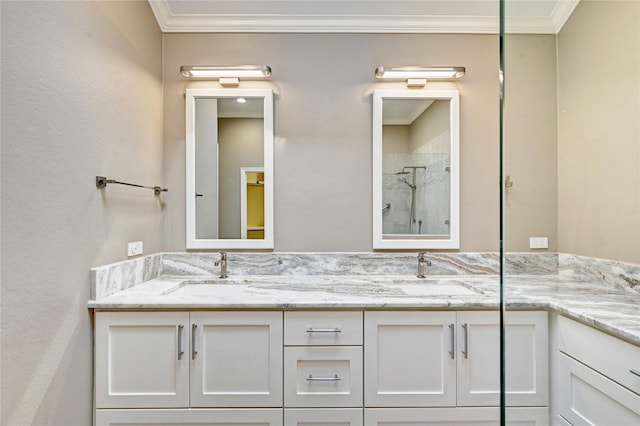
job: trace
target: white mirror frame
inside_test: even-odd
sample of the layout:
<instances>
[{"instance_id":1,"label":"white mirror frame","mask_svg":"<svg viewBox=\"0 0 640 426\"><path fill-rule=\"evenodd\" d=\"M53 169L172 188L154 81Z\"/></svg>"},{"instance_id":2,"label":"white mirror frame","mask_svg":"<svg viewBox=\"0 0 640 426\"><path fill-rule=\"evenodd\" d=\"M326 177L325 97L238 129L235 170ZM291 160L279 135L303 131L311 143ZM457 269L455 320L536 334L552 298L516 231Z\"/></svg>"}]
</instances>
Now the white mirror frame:
<instances>
[{"instance_id":1,"label":"white mirror frame","mask_svg":"<svg viewBox=\"0 0 640 426\"><path fill-rule=\"evenodd\" d=\"M460 244L460 182L459 175L460 171L459 152L459 92L455 90L423 90L408 89L404 90L374 90L373 95L373 127L372 131L373 187L373 249L458 249ZM419 98L450 101L451 156L450 173L450 232L448 238L426 238L410 237L409 233L406 238L383 238L383 201L382 197L383 175L383 100L388 99L416 99Z\"/></svg>"},{"instance_id":2,"label":"white mirror frame","mask_svg":"<svg viewBox=\"0 0 640 426\"><path fill-rule=\"evenodd\" d=\"M207 88L187 88L185 92L186 114L186 249L274 249L274 215L273 200L274 164L273 160L274 154L273 143L274 139L273 112L273 93L271 89L229 89ZM230 98L228 97L264 98L264 157L263 161L264 173L264 239L255 240L249 239L196 239L195 168L195 106L197 98Z\"/></svg>"}]
</instances>

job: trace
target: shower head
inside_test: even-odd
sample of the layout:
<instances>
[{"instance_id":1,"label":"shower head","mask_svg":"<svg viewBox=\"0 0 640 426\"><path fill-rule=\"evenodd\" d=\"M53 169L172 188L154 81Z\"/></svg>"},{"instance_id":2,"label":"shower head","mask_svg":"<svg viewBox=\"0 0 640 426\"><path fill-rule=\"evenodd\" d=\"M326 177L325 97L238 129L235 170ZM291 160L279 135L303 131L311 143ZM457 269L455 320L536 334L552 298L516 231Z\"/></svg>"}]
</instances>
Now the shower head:
<instances>
[{"instance_id":1,"label":"shower head","mask_svg":"<svg viewBox=\"0 0 640 426\"><path fill-rule=\"evenodd\" d=\"M396 175L404 175L409 174L412 172L404 171L400 171L402 172L397 172Z\"/></svg>"}]
</instances>

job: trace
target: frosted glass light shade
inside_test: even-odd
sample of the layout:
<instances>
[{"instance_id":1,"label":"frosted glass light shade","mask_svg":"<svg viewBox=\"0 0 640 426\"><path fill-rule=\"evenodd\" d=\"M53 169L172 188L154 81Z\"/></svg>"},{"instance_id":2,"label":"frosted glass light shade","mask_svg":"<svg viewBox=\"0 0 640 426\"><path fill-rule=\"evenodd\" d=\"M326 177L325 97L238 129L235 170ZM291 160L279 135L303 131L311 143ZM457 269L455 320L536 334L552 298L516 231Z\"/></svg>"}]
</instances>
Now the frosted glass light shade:
<instances>
[{"instance_id":1,"label":"frosted glass light shade","mask_svg":"<svg viewBox=\"0 0 640 426\"><path fill-rule=\"evenodd\" d=\"M442 80L457 79L463 77L465 74L465 67L419 67L415 66L387 67L382 66L375 69L375 74L378 79L389 79L402 80L413 79Z\"/></svg>"},{"instance_id":2,"label":"frosted glass light shade","mask_svg":"<svg viewBox=\"0 0 640 426\"><path fill-rule=\"evenodd\" d=\"M181 66L180 71L183 76L189 78L208 78L212 79L229 78L261 79L271 77L271 67L264 65L241 65L239 66Z\"/></svg>"}]
</instances>

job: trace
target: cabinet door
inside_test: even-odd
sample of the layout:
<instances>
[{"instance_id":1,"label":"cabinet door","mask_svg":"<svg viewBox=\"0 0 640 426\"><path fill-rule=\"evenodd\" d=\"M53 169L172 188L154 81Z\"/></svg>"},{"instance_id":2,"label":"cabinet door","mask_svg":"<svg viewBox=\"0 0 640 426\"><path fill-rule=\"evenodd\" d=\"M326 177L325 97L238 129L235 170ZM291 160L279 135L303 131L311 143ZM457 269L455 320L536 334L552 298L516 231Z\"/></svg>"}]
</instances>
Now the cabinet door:
<instances>
[{"instance_id":1,"label":"cabinet door","mask_svg":"<svg viewBox=\"0 0 640 426\"><path fill-rule=\"evenodd\" d=\"M284 426L363 426L363 412L362 408L347 408L319 409L284 409Z\"/></svg>"},{"instance_id":2,"label":"cabinet door","mask_svg":"<svg viewBox=\"0 0 640 426\"><path fill-rule=\"evenodd\" d=\"M588 367L561 353L559 353L559 414L574 426L598 425L607 426L636 426L640 424L640 396L628 390Z\"/></svg>"},{"instance_id":3,"label":"cabinet door","mask_svg":"<svg viewBox=\"0 0 640 426\"><path fill-rule=\"evenodd\" d=\"M365 406L369 407L448 406L456 406L456 380L453 333L456 317L454 312L423 312L407 311L397 312L380 311L365 313Z\"/></svg>"},{"instance_id":4,"label":"cabinet door","mask_svg":"<svg viewBox=\"0 0 640 426\"><path fill-rule=\"evenodd\" d=\"M495 311L458 311L457 316L458 329L457 372L458 379L457 398L457 406L479 406L500 405L500 342L499 313ZM512 311L507 313L505 333L507 406L548 406L548 349L547 312Z\"/></svg>"},{"instance_id":5,"label":"cabinet door","mask_svg":"<svg viewBox=\"0 0 640 426\"><path fill-rule=\"evenodd\" d=\"M365 425L370 426L491 426L500 426L500 412L499 407L464 407L462 408L411 408L399 409L395 408L387 409L365 409ZM505 421L508 426L548 426L548 412L546 408L538 407L526 407L522 408L507 408Z\"/></svg>"},{"instance_id":6,"label":"cabinet door","mask_svg":"<svg viewBox=\"0 0 640 426\"><path fill-rule=\"evenodd\" d=\"M488 426L499 426L500 413L498 407L493 407L489 408L406 408L402 409L394 408L373 409L365 408L365 425L370 426Z\"/></svg>"},{"instance_id":7,"label":"cabinet door","mask_svg":"<svg viewBox=\"0 0 640 426\"><path fill-rule=\"evenodd\" d=\"M282 339L283 331L282 312L191 312L191 407L282 407L283 343Z\"/></svg>"},{"instance_id":8,"label":"cabinet door","mask_svg":"<svg viewBox=\"0 0 640 426\"><path fill-rule=\"evenodd\" d=\"M97 312L95 318L95 387L97 408L160 407L189 407L189 389L188 332L189 314L185 312Z\"/></svg>"},{"instance_id":9,"label":"cabinet door","mask_svg":"<svg viewBox=\"0 0 640 426\"><path fill-rule=\"evenodd\" d=\"M227 426L231 425L248 426L282 426L282 409L228 409L170 410L97 410L95 426L130 426L145 425L168 426Z\"/></svg>"}]
</instances>

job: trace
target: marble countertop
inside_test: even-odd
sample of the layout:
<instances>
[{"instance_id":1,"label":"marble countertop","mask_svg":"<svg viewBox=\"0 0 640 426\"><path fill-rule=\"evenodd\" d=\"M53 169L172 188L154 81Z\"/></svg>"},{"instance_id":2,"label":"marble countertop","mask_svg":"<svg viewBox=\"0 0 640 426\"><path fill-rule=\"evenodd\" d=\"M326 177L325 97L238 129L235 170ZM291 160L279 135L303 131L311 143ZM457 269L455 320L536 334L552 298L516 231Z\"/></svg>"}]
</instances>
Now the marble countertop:
<instances>
[{"instance_id":1,"label":"marble countertop","mask_svg":"<svg viewBox=\"0 0 640 426\"><path fill-rule=\"evenodd\" d=\"M424 279L403 275L344 275L232 276L223 280L213 276L169 276L156 278L119 292L89 302L89 308L100 310L185 310L212 309L427 309L442 310L497 309L499 305L499 277L495 275L437 275ZM505 281L505 297L507 309L551 309L636 344L640 346L640 295L636 292L617 289L593 282L551 274L547 275L520 275L508 276Z\"/></svg>"}]
</instances>

